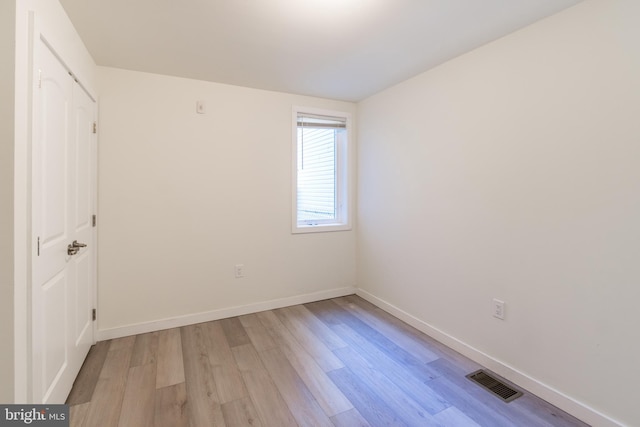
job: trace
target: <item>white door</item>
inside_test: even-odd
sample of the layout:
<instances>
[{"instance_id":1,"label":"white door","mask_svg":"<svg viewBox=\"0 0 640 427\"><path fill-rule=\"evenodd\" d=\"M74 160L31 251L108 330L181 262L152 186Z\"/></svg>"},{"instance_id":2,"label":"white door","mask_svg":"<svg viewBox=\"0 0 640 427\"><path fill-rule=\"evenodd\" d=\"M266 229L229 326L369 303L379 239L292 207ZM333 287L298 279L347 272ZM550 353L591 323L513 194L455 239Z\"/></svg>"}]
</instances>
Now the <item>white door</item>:
<instances>
[{"instance_id":1,"label":"white door","mask_svg":"<svg viewBox=\"0 0 640 427\"><path fill-rule=\"evenodd\" d=\"M64 403L89 349L94 341L92 319L95 282L95 233L92 222L95 203L95 188L96 140L93 130L95 104L41 39L37 38L34 45L32 212L32 229L34 252L32 258L32 348L33 402L38 403Z\"/></svg>"}]
</instances>

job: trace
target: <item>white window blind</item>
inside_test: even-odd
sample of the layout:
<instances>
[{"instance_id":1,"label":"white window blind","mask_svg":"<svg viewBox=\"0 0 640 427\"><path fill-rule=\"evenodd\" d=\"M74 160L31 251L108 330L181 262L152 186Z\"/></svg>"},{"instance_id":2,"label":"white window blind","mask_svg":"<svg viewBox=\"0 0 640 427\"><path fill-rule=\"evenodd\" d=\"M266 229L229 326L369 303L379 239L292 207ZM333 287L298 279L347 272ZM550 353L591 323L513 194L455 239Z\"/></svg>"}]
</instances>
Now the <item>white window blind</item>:
<instances>
[{"instance_id":1,"label":"white window blind","mask_svg":"<svg viewBox=\"0 0 640 427\"><path fill-rule=\"evenodd\" d=\"M298 224L315 225L340 222L340 214L339 167L339 144L346 138L346 118L297 113L297 220Z\"/></svg>"}]
</instances>

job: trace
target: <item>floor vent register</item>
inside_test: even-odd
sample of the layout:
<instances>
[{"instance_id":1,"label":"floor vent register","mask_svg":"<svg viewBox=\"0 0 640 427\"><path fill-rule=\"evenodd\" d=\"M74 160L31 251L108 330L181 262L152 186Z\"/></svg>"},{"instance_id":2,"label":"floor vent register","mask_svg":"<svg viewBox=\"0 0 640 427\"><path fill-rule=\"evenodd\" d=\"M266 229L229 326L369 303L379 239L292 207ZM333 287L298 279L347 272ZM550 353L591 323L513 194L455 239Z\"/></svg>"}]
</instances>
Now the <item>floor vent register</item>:
<instances>
[{"instance_id":1,"label":"floor vent register","mask_svg":"<svg viewBox=\"0 0 640 427\"><path fill-rule=\"evenodd\" d=\"M485 371L483 370L479 370L465 376L468 377L467 378L481 386L488 391L505 402L510 402L523 395L523 393L514 389L503 382L497 379Z\"/></svg>"}]
</instances>

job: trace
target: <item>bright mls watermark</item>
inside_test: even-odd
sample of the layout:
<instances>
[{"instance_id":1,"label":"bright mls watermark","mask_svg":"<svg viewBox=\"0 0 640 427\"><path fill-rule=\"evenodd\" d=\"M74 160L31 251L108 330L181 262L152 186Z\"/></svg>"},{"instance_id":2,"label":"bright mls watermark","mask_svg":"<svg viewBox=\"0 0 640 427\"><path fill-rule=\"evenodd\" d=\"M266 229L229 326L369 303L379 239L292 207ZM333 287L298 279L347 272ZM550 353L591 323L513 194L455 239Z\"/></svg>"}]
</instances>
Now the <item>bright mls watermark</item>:
<instances>
[{"instance_id":1,"label":"bright mls watermark","mask_svg":"<svg viewBox=\"0 0 640 427\"><path fill-rule=\"evenodd\" d=\"M69 427L69 409L68 405L63 405L0 405L0 427L19 426L56 427Z\"/></svg>"}]
</instances>

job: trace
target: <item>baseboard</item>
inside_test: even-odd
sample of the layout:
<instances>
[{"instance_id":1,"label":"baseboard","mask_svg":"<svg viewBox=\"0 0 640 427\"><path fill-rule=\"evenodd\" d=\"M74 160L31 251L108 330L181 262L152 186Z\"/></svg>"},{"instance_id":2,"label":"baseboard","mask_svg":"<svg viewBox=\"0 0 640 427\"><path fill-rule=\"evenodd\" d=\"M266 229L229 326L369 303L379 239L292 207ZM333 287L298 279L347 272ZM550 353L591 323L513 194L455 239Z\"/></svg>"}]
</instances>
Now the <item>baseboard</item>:
<instances>
[{"instance_id":1,"label":"baseboard","mask_svg":"<svg viewBox=\"0 0 640 427\"><path fill-rule=\"evenodd\" d=\"M358 287L356 294L366 300L440 342L526 390L583 421L591 425L605 427L622 427L622 424L590 407L535 379L475 348L440 330L378 297Z\"/></svg>"},{"instance_id":2,"label":"baseboard","mask_svg":"<svg viewBox=\"0 0 640 427\"><path fill-rule=\"evenodd\" d=\"M134 324L108 329L98 329L96 340L100 341L156 331L178 327L258 312L333 298L354 294L357 289L353 287L340 288L295 296L227 308L152 321Z\"/></svg>"}]
</instances>

